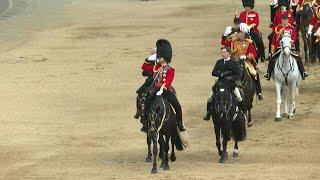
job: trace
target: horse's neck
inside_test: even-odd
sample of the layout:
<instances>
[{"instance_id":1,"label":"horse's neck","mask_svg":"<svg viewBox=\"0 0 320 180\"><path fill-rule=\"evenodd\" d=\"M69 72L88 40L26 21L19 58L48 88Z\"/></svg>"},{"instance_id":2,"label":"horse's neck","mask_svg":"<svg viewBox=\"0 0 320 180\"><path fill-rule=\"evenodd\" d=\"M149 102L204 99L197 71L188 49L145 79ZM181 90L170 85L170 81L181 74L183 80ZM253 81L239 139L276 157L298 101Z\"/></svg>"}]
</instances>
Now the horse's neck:
<instances>
[{"instance_id":1,"label":"horse's neck","mask_svg":"<svg viewBox=\"0 0 320 180\"><path fill-rule=\"evenodd\" d=\"M287 57L283 55L285 54L281 53L279 57L278 63L280 67L284 70L288 70L291 69L292 65L291 63L293 62L291 62L292 58L290 54L288 57Z\"/></svg>"}]
</instances>

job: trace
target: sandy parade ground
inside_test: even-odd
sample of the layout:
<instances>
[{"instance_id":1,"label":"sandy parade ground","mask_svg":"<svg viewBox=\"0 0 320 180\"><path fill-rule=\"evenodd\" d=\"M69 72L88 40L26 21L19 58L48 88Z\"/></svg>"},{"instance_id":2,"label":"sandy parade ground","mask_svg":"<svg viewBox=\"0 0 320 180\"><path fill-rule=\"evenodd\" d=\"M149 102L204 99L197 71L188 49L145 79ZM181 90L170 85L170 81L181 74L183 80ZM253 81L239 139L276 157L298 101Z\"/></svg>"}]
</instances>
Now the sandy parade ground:
<instances>
[{"instance_id":1,"label":"sandy parade ground","mask_svg":"<svg viewBox=\"0 0 320 180\"><path fill-rule=\"evenodd\" d=\"M59 2L58 5L49 0L41 1L18 1L0 19L0 165L0 179L239 179L320 179L320 100L320 64L306 66L311 78L300 83L300 94L297 98L297 113L294 119L275 123L275 92L273 82L262 80L263 92L265 100L261 102L254 100L253 118L254 126L247 129L248 139L240 144L240 154L238 158L230 157L226 164L219 164L212 122L206 122L202 120L208 97L215 79L211 77L211 71L215 62L219 57L220 39L226 25L232 25L235 10L242 11L241 0L158 0L154 1L126 0L79 0ZM176 76L173 84L176 89L183 109L185 122L187 127L189 147L184 151L177 153L177 162L170 164L171 171L160 171L155 175L150 175L151 165L144 162L147 153L145 135L140 132L140 122L134 119L136 90L145 79L141 76L140 66L158 38L168 38L172 43L174 54L172 65L176 68ZM269 8L268 1L258 1L255 9L261 13L261 28L264 33L265 39L269 31ZM265 72L266 64L259 64L261 73ZM229 143L231 152L233 143Z\"/></svg>"}]
</instances>

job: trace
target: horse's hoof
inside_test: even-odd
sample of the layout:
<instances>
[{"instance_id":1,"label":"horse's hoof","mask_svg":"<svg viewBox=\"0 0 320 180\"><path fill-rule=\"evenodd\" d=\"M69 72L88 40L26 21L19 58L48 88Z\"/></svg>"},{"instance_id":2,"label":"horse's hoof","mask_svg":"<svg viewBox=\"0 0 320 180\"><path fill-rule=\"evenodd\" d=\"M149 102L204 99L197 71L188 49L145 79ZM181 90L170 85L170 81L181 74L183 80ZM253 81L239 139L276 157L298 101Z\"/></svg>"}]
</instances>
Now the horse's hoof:
<instances>
[{"instance_id":1,"label":"horse's hoof","mask_svg":"<svg viewBox=\"0 0 320 180\"><path fill-rule=\"evenodd\" d=\"M289 114L287 113L283 113L282 117L289 117Z\"/></svg>"},{"instance_id":2,"label":"horse's hoof","mask_svg":"<svg viewBox=\"0 0 320 180\"><path fill-rule=\"evenodd\" d=\"M225 163L225 159L221 159L220 158L219 163Z\"/></svg>"},{"instance_id":3,"label":"horse's hoof","mask_svg":"<svg viewBox=\"0 0 320 180\"><path fill-rule=\"evenodd\" d=\"M156 174L157 173L157 169L155 168L153 168L151 172L152 174Z\"/></svg>"},{"instance_id":4,"label":"horse's hoof","mask_svg":"<svg viewBox=\"0 0 320 180\"><path fill-rule=\"evenodd\" d=\"M247 125L248 127L252 127L253 125L253 123L252 122L248 122Z\"/></svg>"},{"instance_id":5,"label":"horse's hoof","mask_svg":"<svg viewBox=\"0 0 320 180\"><path fill-rule=\"evenodd\" d=\"M146 162L151 162L152 161L151 157L147 157L145 161Z\"/></svg>"},{"instance_id":6,"label":"horse's hoof","mask_svg":"<svg viewBox=\"0 0 320 180\"><path fill-rule=\"evenodd\" d=\"M281 118L275 118L275 122L280 122L281 120Z\"/></svg>"},{"instance_id":7,"label":"horse's hoof","mask_svg":"<svg viewBox=\"0 0 320 180\"><path fill-rule=\"evenodd\" d=\"M175 162L176 160L176 156L172 156L171 154L170 158L171 162Z\"/></svg>"},{"instance_id":8,"label":"horse's hoof","mask_svg":"<svg viewBox=\"0 0 320 180\"><path fill-rule=\"evenodd\" d=\"M164 168L165 165L163 164L165 163L161 163L160 168Z\"/></svg>"},{"instance_id":9,"label":"horse's hoof","mask_svg":"<svg viewBox=\"0 0 320 180\"><path fill-rule=\"evenodd\" d=\"M233 157L238 157L238 153L234 152L233 155Z\"/></svg>"},{"instance_id":10,"label":"horse's hoof","mask_svg":"<svg viewBox=\"0 0 320 180\"><path fill-rule=\"evenodd\" d=\"M165 166L164 165L163 170L170 170L170 169L169 165Z\"/></svg>"},{"instance_id":11,"label":"horse's hoof","mask_svg":"<svg viewBox=\"0 0 320 180\"><path fill-rule=\"evenodd\" d=\"M294 117L295 116L292 115L288 116L288 119L293 119Z\"/></svg>"}]
</instances>

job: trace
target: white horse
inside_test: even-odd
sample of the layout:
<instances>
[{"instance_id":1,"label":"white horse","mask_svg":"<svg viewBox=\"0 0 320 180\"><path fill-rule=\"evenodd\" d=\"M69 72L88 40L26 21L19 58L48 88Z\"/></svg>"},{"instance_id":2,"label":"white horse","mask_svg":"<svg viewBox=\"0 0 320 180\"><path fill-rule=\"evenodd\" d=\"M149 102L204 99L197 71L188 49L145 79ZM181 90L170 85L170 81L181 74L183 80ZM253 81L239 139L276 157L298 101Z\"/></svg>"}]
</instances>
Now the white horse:
<instances>
[{"instance_id":1,"label":"white horse","mask_svg":"<svg viewBox=\"0 0 320 180\"><path fill-rule=\"evenodd\" d=\"M284 116L286 115L289 119L293 118L296 109L295 98L297 90L298 83L301 76L297 64L295 57L292 52L291 49L293 41L291 38L290 32L284 32L284 33L280 42L281 46L281 51L279 56L276 61L274 71L273 78L275 82L276 93L277 95L276 99L277 109L275 121L281 121L281 112L280 112L282 97L284 101L285 111ZM288 101L290 106L288 110ZM288 89L283 87L288 86Z\"/></svg>"}]
</instances>

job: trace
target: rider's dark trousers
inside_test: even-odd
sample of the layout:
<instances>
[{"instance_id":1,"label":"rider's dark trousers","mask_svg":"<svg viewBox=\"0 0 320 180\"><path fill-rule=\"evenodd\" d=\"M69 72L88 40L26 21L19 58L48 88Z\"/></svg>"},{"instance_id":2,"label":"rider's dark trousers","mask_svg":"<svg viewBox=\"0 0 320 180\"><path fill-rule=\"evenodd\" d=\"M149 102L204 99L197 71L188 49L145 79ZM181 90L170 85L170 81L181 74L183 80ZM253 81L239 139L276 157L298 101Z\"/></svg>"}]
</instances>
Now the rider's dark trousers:
<instances>
[{"instance_id":1,"label":"rider's dark trousers","mask_svg":"<svg viewBox=\"0 0 320 180\"><path fill-rule=\"evenodd\" d=\"M274 22L274 18L276 13L277 8L276 10L275 5L270 5L270 19L272 24Z\"/></svg>"},{"instance_id":2,"label":"rider's dark trousers","mask_svg":"<svg viewBox=\"0 0 320 180\"><path fill-rule=\"evenodd\" d=\"M173 107L176 113L176 116L178 123L182 123L182 109L180 104L176 96L173 92L165 90L166 91L164 91L162 96L169 101L169 102Z\"/></svg>"},{"instance_id":3,"label":"rider's dark trousers","mask_svg":"<svg viewBox=\"0 0 320 180\"><path fill-rule=\"evenodd\" d=\"M261 94L262 92L261 84L260 81L260 77L258 73L257 72L256 78L252 77L253 81L254 80L256 87L255 85L256 89L256 93L258 94Z\"/></svg>"},{"instance_id":4,"label":"rider's dark trousers","mask_svg":"<svg viewBox=\"0 0 320 180\"><path fill-rule=\"evenodd\" d=\"M293 17L295 20L297 16L297 5L293 6L292 5Z\"/></svg>"},{"instance_id":5,"label":"rider's dark trousers","mask_svg":"<svg viewBox=\"0 0 320 180\"><path fill-rule=\"evenodd\" d=\"M250 30L250 35L255 43L256 43L257 48L258 52L258 57L265 59L265 48L262 37L261 38L260 34L252 30L251 32Z\"/></svg>"}]
</instances>

